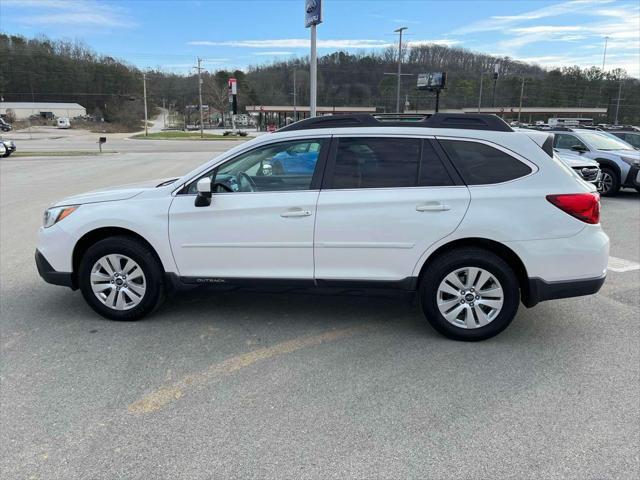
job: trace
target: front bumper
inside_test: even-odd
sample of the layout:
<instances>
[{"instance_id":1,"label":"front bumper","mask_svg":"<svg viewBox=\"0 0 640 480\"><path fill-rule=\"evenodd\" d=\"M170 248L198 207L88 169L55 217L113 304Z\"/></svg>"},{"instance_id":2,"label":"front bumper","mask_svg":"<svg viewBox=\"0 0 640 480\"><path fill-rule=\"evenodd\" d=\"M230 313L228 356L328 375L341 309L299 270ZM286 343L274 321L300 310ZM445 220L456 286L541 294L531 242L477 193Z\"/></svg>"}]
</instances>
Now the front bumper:
<instances>
[{"instance_id":1,"label":"front bumper","mask_svg":"<svg viewBox=\"0 0 640 480\"><path fill-rule=\"evenodd\" d=\"M541 301L589 295L597 293L605 282L606 274L600 277L565 281L561 281L547 282L539 278L529 278L527 291L523 293L522 303L527 307L532 307Z\"/></svg>"},{"instance_id":2,"label":"front bumper","mask_svg":"<svg viewBox=\"0 0 640 480\"><path fill-rule=\"evenodd\" d=\"M599 168L594 168L574 167L573 169L583 180L596 186L597 190L600 191L602 187L601 183L602 179L602 175Z\"/></svg>"},{"instance_id":3,"label":"front bumper","mask_svg":"<svg viewBox=\"0 0 640 480\"><path fill-rule=\"evenodd\" d=\"M628 187L640 188L640 166L633 165L630 169L624 182L623 181L623 186Z\"/></svg>"},{"instance_id":4,"label":"front bumper","mask_svg":"<svg viewBox=\"0 0 640 480\"><path fill-rule=\"evenodd\" d=\"M49 263L39 250L36 250L35 255L35 261L39 275L48 283L56 285L65 286L75 290L77 289L71 272L57 272Z\"/></svg>"}]
</instances>

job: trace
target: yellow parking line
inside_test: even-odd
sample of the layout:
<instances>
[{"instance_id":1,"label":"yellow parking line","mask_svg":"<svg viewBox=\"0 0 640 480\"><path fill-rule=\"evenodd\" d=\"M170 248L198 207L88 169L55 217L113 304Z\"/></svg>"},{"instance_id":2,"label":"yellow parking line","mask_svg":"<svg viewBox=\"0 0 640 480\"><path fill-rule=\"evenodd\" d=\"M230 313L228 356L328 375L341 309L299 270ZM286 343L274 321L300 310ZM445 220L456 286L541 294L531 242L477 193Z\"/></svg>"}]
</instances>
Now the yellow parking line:
<instances>
[{"instance_id":1,"label":"yellow parking line","mask_svg":"<svg viewBox=\"0 0 640 480\"><path fill-rule=\"evenodd\" d=\"M215 378L231 374L260 361L276 357L305 348L336 340L353 334L364 329L364 325L363 326L334 330L317 335L298 338L277 344L273 346L260 348L228 359L210 366L204 371L189 375L170 385L164 386L148 394L142 398L129 405L128 412L136 414L150 413L161 409L171 402L180 399L184 394L184 390L190 387L202 384Z\"/></svg>"}]
</instances>

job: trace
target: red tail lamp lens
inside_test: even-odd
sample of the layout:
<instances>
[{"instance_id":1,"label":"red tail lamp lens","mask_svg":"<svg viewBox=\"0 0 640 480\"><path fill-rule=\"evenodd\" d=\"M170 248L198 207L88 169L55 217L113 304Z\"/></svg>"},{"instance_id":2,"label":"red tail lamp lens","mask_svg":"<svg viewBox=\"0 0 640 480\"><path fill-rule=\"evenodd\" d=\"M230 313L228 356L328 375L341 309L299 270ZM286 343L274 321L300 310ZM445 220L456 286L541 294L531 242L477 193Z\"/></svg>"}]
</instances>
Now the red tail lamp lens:
<instances>
[{"instance_id":1,"label":"red tail lamp lens","mask_svg":"<svg viewBox=\"0 0 640 480\"><path fill-rule=\"evenodd\" d=\"M578 193L576 194L565 194L547 195L546 198L549 202L570 215L584 222L591 224L595 224L599 223L600 213L600 195L597 193Z\"/></svg>"}]
</instances>

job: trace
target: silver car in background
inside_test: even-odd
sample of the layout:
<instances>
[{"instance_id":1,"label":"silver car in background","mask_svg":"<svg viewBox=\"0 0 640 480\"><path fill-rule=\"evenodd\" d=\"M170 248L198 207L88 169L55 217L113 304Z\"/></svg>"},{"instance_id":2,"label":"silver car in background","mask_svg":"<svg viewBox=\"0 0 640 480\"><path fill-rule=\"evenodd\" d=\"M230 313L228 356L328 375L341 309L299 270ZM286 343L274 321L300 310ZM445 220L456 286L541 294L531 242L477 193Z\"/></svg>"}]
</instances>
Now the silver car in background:
<instances>
[{"instance_id":1,"label":"silver car in background","mask_svg":"<svg viewBox=\"0 0 640 480\"><path fill-rule=\"evenodd\" d=\"M561 152L561 151L554 149L554 155L573 170L577 175L585 181L594 185L600 192L602 188L602 174L598 162L582 156L578 154L571 153L566 151Z\"/></svg>"},{"instance_id":2,"label":"silver car in background","mask_svg":"<svg viewBox=\"0 0 640 480\"><path fill-rule=\"evenodd\" d=\"M603 196L615 196L622 187L634 188L640 193L640 151L635 150L633 146L609 133L581 128L565 128L561 130L556 129L551 131L554 135L554 142L553 147L564 155L568 153L577 154L586 159L592 159L599 163L602 173L602 188L601 192Z\"/></svg>"}]
</instances>

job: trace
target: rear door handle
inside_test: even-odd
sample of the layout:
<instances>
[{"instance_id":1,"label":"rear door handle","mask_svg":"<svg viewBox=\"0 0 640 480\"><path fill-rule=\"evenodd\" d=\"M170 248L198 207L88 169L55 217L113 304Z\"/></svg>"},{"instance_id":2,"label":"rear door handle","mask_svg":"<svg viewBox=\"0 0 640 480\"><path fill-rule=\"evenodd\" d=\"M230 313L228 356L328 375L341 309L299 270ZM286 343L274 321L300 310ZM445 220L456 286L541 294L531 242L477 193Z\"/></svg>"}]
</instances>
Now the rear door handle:
<instances>
[{"instance_id":1,"label":"rear door handle","mask_svg":"<svg viewBox=\"0 0 640 480\"><path fill-rule=\"evenodd\" d=\"M450 206L439 202L431 202L416 206L416 211L421 212L434 211L432 212L446 211L450 210Z\"/></svg>"},{"instance_id":2,"label":"rear door handle","mask_svg":"<svg viewBox=\"0 0 640 480\"><path fill-rule=\"evenodd\" d=\"M311 216L311 211L297 208L298 209L292 209L286 212L281 213L280 216L284 218L301 217Z\"/></svg>"}]
</instances>

